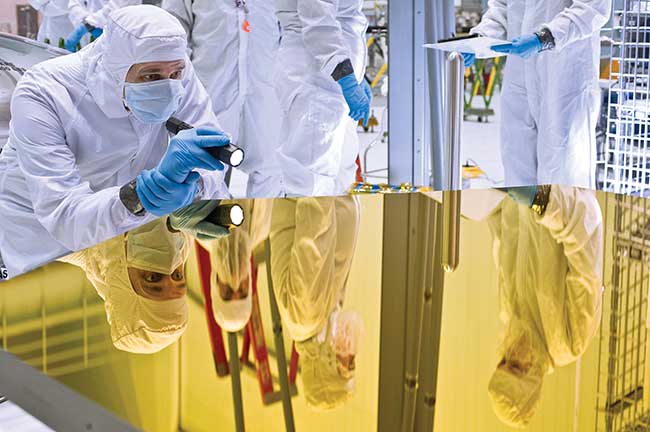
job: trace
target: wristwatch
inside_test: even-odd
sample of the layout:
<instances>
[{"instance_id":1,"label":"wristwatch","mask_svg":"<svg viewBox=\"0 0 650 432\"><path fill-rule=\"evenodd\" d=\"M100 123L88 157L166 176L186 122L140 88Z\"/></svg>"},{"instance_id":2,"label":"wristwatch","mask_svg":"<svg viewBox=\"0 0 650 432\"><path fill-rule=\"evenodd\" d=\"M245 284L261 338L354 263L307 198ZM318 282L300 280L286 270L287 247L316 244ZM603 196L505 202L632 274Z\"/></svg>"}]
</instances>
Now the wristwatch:
<instances>
[{"instance_id":1,"label":"wristwatch","mask_svg":"<svg viewBox=\"0 0 650 432\"><path fill-rule=\"evenodd\" d=\"M133 214L136 216L145 216L146 211L141 202L136 190L136 178L120 188L119 197L124 206ZM205 190L204 182L202 177L200 177L197 182L197 189L194 200L198 200L203 197Z\"/></svg>"},{"instance_id":2,"label":"wristwatch","mask_svg":"<svg viewBox=\"0 0 650 432\"><path fill-rule=\"evenodd\" d=\"M537 35L542 45L541 51L551 50L555 48L555 40L550 30L546 27L542 27L539 31L535 32L535 35Z\"/></svg>"},{"instance_id":3,"label":"wristwatch","mask_svg":"<svg viewBox=\"0 0 650 432\"><path fill-rule=\"evenodd\" d=\"M530 208L539 216L543 216L545 212L549 202L551 189L551 185L538 185L536 193Z\"/></svg>"},{"instance_id":4,"label":"wristwatch","mask_svg":"<svg viewBox=\"0 0 650 432\"><path fill-rule=\"evenodd\" d=\"M137 216L144 216L146 212L137 194L136 187L136 179L135 179L121 187L119 193L119 197L124 206L133 214Z\"/></svg>"}]
</instances>

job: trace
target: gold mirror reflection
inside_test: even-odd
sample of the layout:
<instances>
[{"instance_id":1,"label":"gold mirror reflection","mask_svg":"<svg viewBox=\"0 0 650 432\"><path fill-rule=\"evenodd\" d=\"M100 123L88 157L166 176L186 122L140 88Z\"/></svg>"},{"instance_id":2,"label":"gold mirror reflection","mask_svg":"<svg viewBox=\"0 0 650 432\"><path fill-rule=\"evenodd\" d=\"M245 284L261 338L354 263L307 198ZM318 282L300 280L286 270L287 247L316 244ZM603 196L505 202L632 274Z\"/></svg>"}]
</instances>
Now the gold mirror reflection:
<instances>
[{"instance_id":1,"label":"gold mirror reflection","mask_svg":"<svg viewBox=\"0 0 650 432\"><path fill-rule=\"evenodd\" d=\"M440 197L434 193L422 194L236 201L245 213L244 223L214 240L198 240L187 233L171 232L165 218L25 275L2 284L2 342L5 349L145 431L235 429L238 409L248 430L284 430L288 423L282 400L291 401L291 423L298 429L329 430L346 425L362 430L382 430L409 397L411 379L417 391L434 391L435 409L432 430L592 430L614 431L642 418L645 411L647 293L648 281L646 200L567 187L550 186L543 209L522 204L522 191L467 191L462 193L459 266L453 273L444 273L440 262L427 261L438 246L440 227L428 226L429 238L418 237L424 219L439 224ZM413 268L411 289L387 282L409 246L423 269ZM413 228L414 234L386 244L387 232ZM422 406L417 398L414 407L413 429L420 430ZM410 212L418 228L398 218L397 212ZM409 357L420 358L417 374L410 374ZM406 313L386 313L403 299ZM379 402L386 397L394 401L390 410ZM422 339L412 336L422 324ZM233 358L240 372L234 380ZM419 291L418 280L430 285ZM236 340L236 353L228 344Z\"/></svg>"}]
</instances>

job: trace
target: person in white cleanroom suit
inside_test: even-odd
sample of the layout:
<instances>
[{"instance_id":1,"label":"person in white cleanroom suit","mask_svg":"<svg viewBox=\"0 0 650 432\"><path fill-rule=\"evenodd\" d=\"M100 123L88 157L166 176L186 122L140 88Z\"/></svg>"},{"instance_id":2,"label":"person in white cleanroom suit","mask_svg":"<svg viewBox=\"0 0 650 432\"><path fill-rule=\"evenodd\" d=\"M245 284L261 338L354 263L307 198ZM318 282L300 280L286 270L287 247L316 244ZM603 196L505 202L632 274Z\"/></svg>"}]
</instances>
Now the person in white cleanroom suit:
<instances>
[{"instance_id":1,"label":"person in white cleanroom suit","mask_svg":"<svg viewBox=\"0 0 650 432\"><path fill-rule=\"evenodd\" d=\"M98 40L77 53L40 63L25 74L13 94L10 138L0 154L0 253L11 278L71 252L87 248L189 204L195 198L229 198L223 178L222 165L200 147L204 139L224 144L222 135L198 136L218 128L208 95L186 59L186 32L175 18L160 8L143 5L122 8L112 14L104 33ZM142 215L130 211L120 197L121 187L137 178L137 195L147 211ZM179 134L170 141L164 122L172 114L200 128ZM195 164L193 156L205 159L205 164Z\"/></svg>"},{"instance_id":2,"label":"person in white cleanroom suit","mask_svg":"<svg viewBox=\"0 0 650 432\"><path fill-rule=\"evenodd\" d=\"M141 4L141 0L68 0L68 16L73 25L73 29L65 38L65 48L72 52L77 51L77 44L84 45L90 41L88 34L97 39L100 36L109 19L110 14L114 11L125 6Z\"/></svg>"},{"instance_id":3,"label":"person in white cleanroom suit","mask_svg":"<svg viewBox=\"0 0 650 432\"><path fill-rule=\"evenodd\" d=\"M532 2L499 0L490 0L480 23L470 32L492 38L514 40L510 43L497 46L496 50L509 54L505 68L501 101L501 150L506 187L537 184L559 184L594 188L595 162L595 128L598 117L600 96L598 83L600 55L599 29L608 21L612 0L549 0Z\"/></svg>"},{"instance_id":4,"label":"person in white cleanroom suit","mask_svg":"<svg viewBox=\"0 0 650 432\"><path fill-rule=\"evenodd\" d=\"M168 230L164 219L159 219L120 236L60 259L65 262L81 267L99 295L103 299L113 344L118 349L134 353L153 353L161 350L176 341L185 331L188 320L187 289L184 270L184 265L188 257L191 239L185 233L173 233Z\"/></svg>"},{"instance_id":5,"label":"person in white cleanroom suit","mask_svg":"<svg viewBox=\"0 0 650 432\"><path fill-rule=\"evenodd\" d=\"M110 14L114 11L122 7L133 5L141 4L141 0L68 0L68 6L69 16L72 23L76 27L84 23L88 23L94 27L103 29L109 21Z\"/></svg>"},{"instance_id":6,"label":"person in white cleanroom suit","mask_svg":"<svg viewBox=\"0 0 650 432\"><path fill-rule=\"evenodd\" d=\"M275 86L284 116L281 129L279 155L285 189L288 196L309 196L343 194L355 180L355 162L359 151L356 130L357 120L368 119L371 95L370 88L364 77L367 53L365 35L367 20L361 9L363 2L358 0L278 0L276 4L282 31L282 38L274 72Z\"/></svg>"},{"instance_id":7,"label":"person in white cleanroom suit","mask_svg":"<svg viewBox=\"0 0 650 432\"><path fill-rule=\"evenodd\" d=\"M37 37L37 40L41 42L48 40L50 45L59 47L59 40L68 36L74 29L72 22L69 17L68 6L68 0L29 0L30 5L42 14L42 18Z\"/></svg>"},{"instance_id":8,"label":"person in white cleanroom suit","mask_svg":"<svg viewBox=\"0 0 650 432\"><path fill-rule=\"evenodd\" d=\"M280 43L280 31L273 1L267 0L163 0L161 6L178 18L187 31L190 57L197 74L212 98L213 109L222 128L232 136L233 142L246 151L246 158L239 168L248 174L246 198L278 197L283 195L281 172L276 155L280 132L281 112L273 85L271 73Z\"/></svg>"},{"instance_id":9,"label":"person in white cleanroom suit","mask_svg":"<svg viewBox=\"0 0 650 432\"><path fill-rule=\"evenodd\" d=\"M272 204L271 200L257 199L235 201L243 208L246 218L242 226L231 228L229 236L210 241L198 241L204 248L209 251L212 264L211 279L211 293L213 313L215 320L221 328L229 332L236 332L243 329L249 321L252 310L251 256L258 245L265 241L269 234Z\"/></svg>"},{"instance_id":10,"label":"person in white cleanroom suit","mask_svg":"<svg viewBox=\"0 0 650 432\"><path fill-rule=\"evenodd\" d=\"M586 350L597 332L602 309L603 224L601 211L593 191L569 187L551 186L550 195L540 194L548 197L545 211L540 215L527 206L506 197L488 219L494 242L494 257L497 268L501 318L505 331L499 352L500 361L490 380L488 389L495 413L500 420L513 427L524 427L529 423L539 403L544 377L556 368L575 362Z\"/></svg>"},{"instance_id":11,"label":"person in white cleanroom suit","mask_svg":"<svg viewBox=\"0 0 650 432\"><path fill-rule=\"evenodd\" d=\"M300 355L303 389L307 404L316 409L331 409L341 405L353 394L355 362L362 329L362 321L355 312L341 310L356 243L359 226L359 210L356 198L349 197L337 197L274 199L270 234L272 281L284 327L296 344L296 349Z\"/></svg>"}]
</instances>

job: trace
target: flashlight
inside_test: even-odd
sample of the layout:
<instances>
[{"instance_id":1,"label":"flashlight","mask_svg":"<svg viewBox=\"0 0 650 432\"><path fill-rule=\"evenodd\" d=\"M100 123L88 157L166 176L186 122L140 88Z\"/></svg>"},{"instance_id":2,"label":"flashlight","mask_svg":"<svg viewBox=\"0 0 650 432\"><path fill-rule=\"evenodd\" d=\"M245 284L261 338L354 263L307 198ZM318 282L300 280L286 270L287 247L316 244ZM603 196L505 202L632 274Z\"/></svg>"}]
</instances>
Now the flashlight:
<instances>
[{"instance_id":1,"label":"flashlight","mask_svg":"<svg viewBox=\"0 0 650 432\"><path fill-rule=\"evenodd\" d=\"M205 220L214 224L226 227L232 227L230 226L239 227L244 221L244 212L242 207L237 204L224 204L219 206L208 215Z\"/></svg>"},{"instance_id":2,"label":"flashlight","mask_svg":"<svg viewBox=\"0 0 650 432\"><path fill-rule=\"evenodd\" d=\"M217 159L226 164L233 167L239 166L244 161L244 150L232 144L227 144L229 145L218 147L209 147L204 149ZM166 123L166 127L169 132L174 135L178 134L181 131L191 129L194 127L172 116Z\"/></svg>"}]
</instances>

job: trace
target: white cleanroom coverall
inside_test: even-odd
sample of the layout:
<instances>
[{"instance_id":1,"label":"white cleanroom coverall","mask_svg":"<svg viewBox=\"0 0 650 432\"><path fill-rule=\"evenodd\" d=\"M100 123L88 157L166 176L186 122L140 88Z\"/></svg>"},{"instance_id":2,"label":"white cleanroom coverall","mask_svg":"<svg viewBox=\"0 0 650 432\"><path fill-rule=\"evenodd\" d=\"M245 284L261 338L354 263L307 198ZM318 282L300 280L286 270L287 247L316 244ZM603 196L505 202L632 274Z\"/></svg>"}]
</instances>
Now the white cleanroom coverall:
<instances>
[{"instance_id":1,"label":"white cleanroom coverall","mask_svg":"<svg viewBox=\"0 0 650 432\"><path fill-rule=\"evenodd\" d=\"M126 75L132 64L156 61L172 61L185 58L186 41L184 28L170 14L155 6L133 6L114 11L102 37L79 52L41 63L28 71L18 85L13 96L10 137L0 157L0 251L11 278L73 251L78 251L115 236L151 220L152 216L138 217L129 212L119 198L119 189L144 170L154 168L164 156L169 137L164 124L145 124L125 109L122 97ZM196 126L219 128L207 94L188 62L181 81L186 92L175 115ZM222 173L197 170L202 176L205 188L201 198L229 198Z\"/></svg>"},{"instance_id":2,"label":"white cleanroom coverall","mask_svg":"<svg viewBox=\"0 0 650 432\"><path fill-rule=\"evenodd\" d=\"M279 155L286 191L289 196L311 196L343 194L355 180L356 160L359 151L356 124L349 116L349 108L337 83L331 76L337 65L350 58L358 83L364 79L367 53L365 35L367 20L361 9L363 2L359 0L277 0L277 13L282 29L282 39L274 74L274 82L284 116L282 123Z\"/></svg>"},{"instance_id":3,"label":"white cleanroom coverall","mask_svg":"<svg viewBox=\"0 0 650 432\"><path fill-rule=\"evenodd\" d=\"M37 37L38 41L43 42L48 38L50 45L58 47L60 38L66 38L74 29L73 25L69 17L68 8L68 0L29 0L30 5L43 15L39 30Z\"/></svg>"},{"instance_id":4,"label":"white cleanroom coverall","mask_svg":"<svg viewBox=\"0 0 650 432\"><path fill-rule=\"evenodd\" d=\"M533 1L489 0L487 10L479 25L470 31L488 37L510 40L519 36L533 33L547 27L555 39L555 48L524 59L513 55L508 57L505 69L501 99L502 116L501 125L501 150L506 187L539 184L559 184L583 187L594 187L596 153L595 128L599 113L600 91L598 82L600 66L600 29L608 21L612 0L555 0Z\"/></svg>"},{"instance_id":5,"label":"white cleanroom coverall","mask_svg":"<svg viewBox=\"0 0 650 432\"><path fill-rule=\"evenodd\" d=\"M238 168L249 174L246 198L278 197L283 195L281 172L276 156L279 139L281 120L281 109L273 86L272 73L280 42L280 33L273 0L248 0L239 4L234 0L163 0L162 7L179 19L187 31L191 59L198 75L211 97L214 111L223 129L231 135L234 142L246 152L246 158Z\"/></svg>"}]
</instances>

